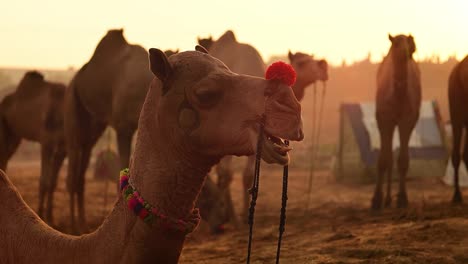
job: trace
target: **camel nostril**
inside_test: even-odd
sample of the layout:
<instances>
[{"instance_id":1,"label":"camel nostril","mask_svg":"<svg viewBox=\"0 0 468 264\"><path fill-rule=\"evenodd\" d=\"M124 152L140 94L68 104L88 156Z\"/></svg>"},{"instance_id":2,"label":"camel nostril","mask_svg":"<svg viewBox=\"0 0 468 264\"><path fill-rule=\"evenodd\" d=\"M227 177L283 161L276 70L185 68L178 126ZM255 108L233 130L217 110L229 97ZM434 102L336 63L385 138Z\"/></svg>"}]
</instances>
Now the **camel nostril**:
<instances>
[{"instance_id":1,"label":"camel nostril","mask_svg":"<svg viewBox=\"0 0 468 264\"><path fill-rule=\"evenodd\" d=\"M300 128L297 132L296 136L296 140L298 141L302 141L304 138L304 134L302 128Z\"/></svg>"}]
</instances>

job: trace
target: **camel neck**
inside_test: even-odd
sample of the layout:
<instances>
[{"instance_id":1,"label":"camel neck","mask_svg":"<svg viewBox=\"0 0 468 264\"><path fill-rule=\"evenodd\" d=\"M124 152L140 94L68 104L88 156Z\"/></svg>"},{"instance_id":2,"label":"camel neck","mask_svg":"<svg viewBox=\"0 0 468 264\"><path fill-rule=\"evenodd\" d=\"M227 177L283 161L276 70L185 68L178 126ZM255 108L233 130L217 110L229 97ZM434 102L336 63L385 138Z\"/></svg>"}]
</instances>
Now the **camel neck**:
<instances>
[{"instance_id":1,"label":"camel neck","mask_svg":"<svg viewBox=\"0 0 468 264\"><path fill-rule=\"evenodd\" d=\"M165 214L173 218L184 219L191 215L199 192L209 171L216 161L200 157L172 144L173 140L169 136L164 137L160 130L163 126L152 123L149 125L141 124L138 135L129 175L135 188L137 188L141 196L149 203ZM185 233L161 226L159 220L150 226L128 209L121 194L112 212L97 231L84 237L80 243L85 250L94 252L95 256L105 252L106 261L110 263L177 263L185 240Z\"/></svg>"},{"instance_id":2,"label":"camel neck","mask_svg":"<svg viewBox=\"0 0 468 264\"><path fill-rule=\"evenodd\" d=\"M153 88L151 87L141 113L135 150L132 158L129 175L133 185L138 191L140 196L146 201L169 217L177 219L187 219L192 213L199 192L210 169L218 160L209 158L187 148L183 141L184 137L170 130L169 126L163 124L169 123L158 120L158 114L154 106L159 103L152 99L157 97ZM128 256L138 256L138 260L155 261L162 263L177 263L186 235L178 231L165 229L157 225L150 226L138 219L131 231L130 244L128 248ZM127 213L134 214L127 209Z\"/></svg>"},{"instance_id":3,"label":"camel neck","mask_svg":"<svg viewBox=\"0 0 468 264\"><path fill-rule=\"evenodd\" d=\"M292 88L297 100L300 101L302 100L305 94L305 88L315 82L308 82L302 81L299 79L298 78L295 84L294 84Z\"/></svg>"},{"instance_id":4,"label":"camel neck","mask_svg":"<svg viewBox=\"0 0 468 264\"><path fill-rule=\"evenodd\" d=\"M157 224L151 226L141 220L128 209L121 195L115 205L113 210L96 231L79 237L62 234L45 225L24 202L17 191L4 175L0 175L0 196L7 206L5 212L17 212L15 217L0 217L0 232L4 238L0 243L0 256L7 256L6 263L165 263L177 263L181 253L186 234L179 231L165 228ZM174 134L164 130L168 126L162 126L157 119L157 102L154 98L154 89L150 89L142 111L135 150L131 164L130 175L133 179L133 183L145 200L173 218L183 218L192 213L196 199L208 172L219 159L208 158L184 148L180 136L176 140Z\"/></svg>"},{"instance_id":5,"label":"camel neck","mask_svg":"<svg viewBox=\"0 0 468 264\"><path fill-rule=\"evenodd\" d=\"M196 154L183 146L180 136L176 139L176 135L165 130L167 126L160 124L155 107L158 103L154 101L154 88L150 90L142 110L134 153L132 158L129 175L133 185L138 191L140 196L167 216L178 219L185 219L192 214L195 202L208 172L217 161ZM98 252L115 252L108 255L109 259L115 259L117 263L177 263L185 240L185 234L179 231L165 228L156 222L151 226L140 219L127 207L121 195L113 211L99 229L94 233L85 238L84 244L95 244Z\"/></svg>"},{"instance_id":6,"label":"camel neck","mask_svg":"<svg viewBox=\"0 0 468 264\"><path fill-rule=\"evenodd\" d=\"M394 57L393 70L393 80L395 92L395 96L401 100L405 98L407 94L408 84L408 64L409 60L405 59L395 59Z\"/></svg>"}]
</instances>

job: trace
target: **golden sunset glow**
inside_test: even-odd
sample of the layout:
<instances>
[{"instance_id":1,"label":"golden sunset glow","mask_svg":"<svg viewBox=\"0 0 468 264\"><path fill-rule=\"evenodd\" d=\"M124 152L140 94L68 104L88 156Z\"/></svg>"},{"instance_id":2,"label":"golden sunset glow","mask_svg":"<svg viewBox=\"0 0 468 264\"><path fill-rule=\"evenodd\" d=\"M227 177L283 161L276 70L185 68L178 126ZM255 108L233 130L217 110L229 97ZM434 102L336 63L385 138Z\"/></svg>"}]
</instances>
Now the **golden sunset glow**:
<instances>
[{"instance_id":1,"label":"golden sunset glow","mask_svg":"<svg viewBox=\"0 0 468 264\"><path fill-rule=\"evenodd\" d=\"M402 0L390 1L358 0L354 1L340 0L319 1L315 0L292 0L288 1L244 0L229 1L209 0L187 1L153 1L149 0L129 1L96 1L92 0L72 1L48 0L9 1L1 0L0 30L1 34L0 67L29 67L50 68L79 67L89 59L97 43L109 28L124 28L128 42L141 44L146 48L178 49L182 50L193 49L198 36L202 37L212 35L215 39L228 29L232 29L240 41L250 43L258 49L266 62L272 55L285 55L288 50L308 52L327 59L333 64L340 64L343 59L349 62L365 58L370 51L372 61L379 61L390 45L386 34L413 33L417 46L416 58L420 59L437 54L443 59L455 54L459 60L468 52L468 41L466 13L468 9L468 2L461 0L440 1L416 0L412 1Z\"/></svg>"}]
</instances>

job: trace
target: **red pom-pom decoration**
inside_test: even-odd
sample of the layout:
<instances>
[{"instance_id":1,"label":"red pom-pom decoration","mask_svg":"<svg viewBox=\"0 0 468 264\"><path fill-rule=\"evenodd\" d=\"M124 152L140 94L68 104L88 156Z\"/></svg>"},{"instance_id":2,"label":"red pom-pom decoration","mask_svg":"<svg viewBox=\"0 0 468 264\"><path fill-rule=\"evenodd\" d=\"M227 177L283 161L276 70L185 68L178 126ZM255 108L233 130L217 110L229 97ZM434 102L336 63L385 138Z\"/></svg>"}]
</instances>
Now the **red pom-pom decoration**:
<instances>
[{"instance_id":1,"label":"red pom-pom decoration","mask_svg":"<svg viewBox=\"0 0 468 264\"><path fill-rule=\"evenodd\" d=\"M294 69L291 65L281 61L278 61L269 66L267 69L265 78L268 80L272 80L273 79L278 80L285 84L289 86L293 86L296 80L296 73Z\"/></svg>"}]
</instances>

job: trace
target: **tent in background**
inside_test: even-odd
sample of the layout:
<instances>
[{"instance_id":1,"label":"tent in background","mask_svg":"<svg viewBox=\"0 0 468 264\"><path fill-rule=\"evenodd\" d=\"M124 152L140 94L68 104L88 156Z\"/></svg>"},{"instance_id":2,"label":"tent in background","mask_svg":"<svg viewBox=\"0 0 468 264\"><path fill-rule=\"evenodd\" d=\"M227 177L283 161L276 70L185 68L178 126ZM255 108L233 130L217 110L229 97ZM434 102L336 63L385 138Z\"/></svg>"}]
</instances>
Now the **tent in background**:
<instances>
[{"instance_id":1,"label":"tent in background","mask_svg":"<svg viewBox=\"0 0 468 264\"><path fill-rule=\"evenodd\" d=\"M337 159L337 180L359 182L368 181L374 181L376 173L376 165L378 157L378 151L380 147L380 139L375 118L375 103L364 103L346 103L341 105L340 110L340 128ZM410 141L410 154L411 162L409 176L415 176L428 177L430 176L439 177L444 174L447 157L447 152L445 142L445 132L438 106L436 101L425 101L421 103L420 118L412 134ZM395 156L393 161L396 161L399 144L399 140L398 131L395 131L394 139L393 143ZM396 177L396 170L394 170L394 177Z\"/></svg>"}]
</instances>

